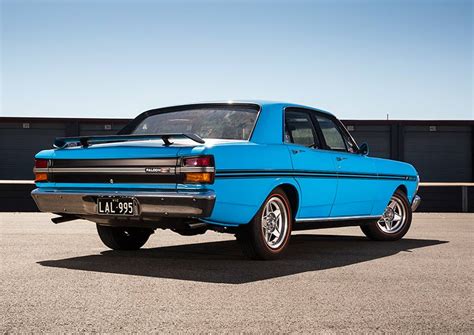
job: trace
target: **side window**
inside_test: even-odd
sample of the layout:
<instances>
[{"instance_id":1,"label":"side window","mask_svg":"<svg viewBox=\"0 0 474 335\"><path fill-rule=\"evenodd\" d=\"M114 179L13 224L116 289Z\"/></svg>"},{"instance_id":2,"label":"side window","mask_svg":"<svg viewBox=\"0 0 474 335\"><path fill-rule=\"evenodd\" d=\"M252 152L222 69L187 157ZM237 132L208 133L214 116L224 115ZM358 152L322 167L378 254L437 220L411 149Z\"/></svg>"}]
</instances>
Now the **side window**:
<instances>
[{"instance_id":1,"label":"side window","mask_svg":"<svg viewBox=\"0 0 474 335\"><path fill-rule=\"evenodd\" d=\"M335 123L329 118L318 114L317 116L316 116L322 132L327 145L330 149L334 150L343 151L347 151L345 141L343 136Z\"/></svg>"},{"instance_id":2,"label":"side window","mask_svg":"<svg viewBox=\"0 0 474 335\"><path fill-rule=\"evenodd\" d=\"M348 134L344 133L344 137L346 144L347 150L352 153L357 153L358 149L357 145L355 143Z\"/></svg>"},{"instance_id":3,"label":"side window","mask_svg":"<svg viewBox=\"0 0 474 335\"><path fill-rule=\"evenodd\" d=\"M285 111L285 143L293 143L309 147L320 148L319 142L314 130L310 115L308 113L296 111Z\"/></svg>"}]
</instances>

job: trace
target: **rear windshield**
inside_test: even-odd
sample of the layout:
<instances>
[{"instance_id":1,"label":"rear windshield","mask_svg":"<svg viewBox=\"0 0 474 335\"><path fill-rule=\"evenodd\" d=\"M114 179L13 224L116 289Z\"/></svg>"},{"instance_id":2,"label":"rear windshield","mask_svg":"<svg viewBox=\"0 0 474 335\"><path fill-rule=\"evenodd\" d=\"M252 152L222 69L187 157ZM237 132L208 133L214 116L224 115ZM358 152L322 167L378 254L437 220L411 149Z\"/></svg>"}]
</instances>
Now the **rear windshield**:
<instances>
[{"instance_id":1,"label":"rear windshield","mask_svg":"<svg viewBox=\"0 0 474 335\"><path fill-rule=\"evenodd\" d=\"M202 138L227 139L248 140L254 127L257 116L257 110L253 108L236 106L234 107L210 107L168 112L164 112L146 117L131 132L131 134L142 135L162 134L167 133L190 133L199 135Z\"/></svg>"}]
</instances>

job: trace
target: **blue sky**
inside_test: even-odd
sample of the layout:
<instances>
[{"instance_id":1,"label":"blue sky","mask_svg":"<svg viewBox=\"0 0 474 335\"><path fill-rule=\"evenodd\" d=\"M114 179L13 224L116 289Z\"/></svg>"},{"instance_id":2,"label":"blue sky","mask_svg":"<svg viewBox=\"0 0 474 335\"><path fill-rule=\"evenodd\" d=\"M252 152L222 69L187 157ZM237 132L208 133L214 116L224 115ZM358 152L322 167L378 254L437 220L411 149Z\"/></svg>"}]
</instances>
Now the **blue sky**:
<instances>
[{"instance_id":1,"label":"blue sky","mask_svg":"<svg viewBox=\"0 0 474 335\"><path fill-rule=\"evenodd\" d=\"M391 119L473 119L473 1L467 1L240 1L21 1L1 0L1 116L125 117L133 117L144 110L163 106L201 101L239 99L258 99L281 100L305 104L328 110L345 119L385 119L388 112Z\"/></svg>"}]
</instances>

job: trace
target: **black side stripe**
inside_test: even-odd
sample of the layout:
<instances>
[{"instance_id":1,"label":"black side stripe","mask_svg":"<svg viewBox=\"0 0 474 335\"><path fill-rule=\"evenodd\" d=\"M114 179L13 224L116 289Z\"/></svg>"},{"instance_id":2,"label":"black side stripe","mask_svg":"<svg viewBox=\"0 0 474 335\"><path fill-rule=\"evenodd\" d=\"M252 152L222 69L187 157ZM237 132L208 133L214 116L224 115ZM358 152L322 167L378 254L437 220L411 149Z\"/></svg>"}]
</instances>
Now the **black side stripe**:
<instances>
[{"instance_id":1,"label":"black side stripe","mask_svg":"<svg viewBox=\"0 0 474 335\"><path fill-rule=\"evenodd\" d=\"M327 171L290 170L217 170L215 177L218 178L249 178L272 177L281 177L285 176L290 177L301 177L324 178L338 178L361 179L372 179L395 180L406 180L415 181L417 176L411 176L391 174L379 174L357 173L339 173Z\"/></svg>"}]
</instances>

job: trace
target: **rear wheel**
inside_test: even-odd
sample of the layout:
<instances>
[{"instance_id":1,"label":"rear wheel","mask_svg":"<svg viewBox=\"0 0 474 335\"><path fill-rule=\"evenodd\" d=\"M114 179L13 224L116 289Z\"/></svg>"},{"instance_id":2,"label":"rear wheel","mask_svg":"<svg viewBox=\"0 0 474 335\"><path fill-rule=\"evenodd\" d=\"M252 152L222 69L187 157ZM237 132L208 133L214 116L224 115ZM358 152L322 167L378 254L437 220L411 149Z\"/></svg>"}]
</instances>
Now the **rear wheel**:
<instances>
[{"instance_id":1,"label":"rear wheel","mask_svg":"<svg viewBox=\"0 0 474 335\"><path fill-rule=\"evenodd\" d=\"M405 193L399 190L397 190L392 197L384 212L382 217L379 220L360 227L364 234L372 240L387 241L399 240L408 232L412 219L412 212L411 207Z\"/></svg>"},{"instance_id":2,"label":"rear wheel","mask_svg":"<svg viewBox=\"0 0 474 335\"><path fill-rule=\"evenodd\" d=\"M105 245L111 249L116 250L137 250L141 248L147 241L149 237L154 231L150 229L131 227L115 227L100 225L97 224L97 230L100 238Z\"/></svg>"},{"instance_id":3,"label":"rear wheel","mask_svg":"<svg viewBox=\"0 0 474 335\"><path fill-rule=\"evenodd\" d=\"M264 260L275 259L281 256L285 251L287 247L291 233L292 223L292 215L287 196L281 189L275 189L272 193L265 201L263 205L249 224L242 226L236 235L238 241L245 255L252 259L259 259Z\"/></svg>"}]
</instances>

